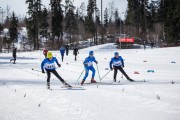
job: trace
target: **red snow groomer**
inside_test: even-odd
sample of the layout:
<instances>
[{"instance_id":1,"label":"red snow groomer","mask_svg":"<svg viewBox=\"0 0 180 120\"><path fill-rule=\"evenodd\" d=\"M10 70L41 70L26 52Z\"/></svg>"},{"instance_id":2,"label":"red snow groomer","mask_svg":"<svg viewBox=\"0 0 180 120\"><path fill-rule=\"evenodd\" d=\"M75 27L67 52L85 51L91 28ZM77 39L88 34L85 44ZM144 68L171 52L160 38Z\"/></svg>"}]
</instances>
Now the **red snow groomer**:
<instances>
[{"instance_id":1,"label":"red snow groomer","mask_svg":"<svg viewBox=\"0 0 180 120\"><path fill-rule=\"evenodd\" d=\"M134 44L134 38L133 37L129 38L131 37L128 38L127 37L123 38L118 38L118 41L122 43L128 43L126 44L130 43L128 44Z\"/></svg>"},{"instance_id":2,"label":"red snow groomer","mask_svg":"<svg viewBox=\"0 0 180 120\"><path fill-rule=\"evenodd\" d=\"M117 42L121 47L122 48L132 48L134 43L135 43L135 41L134 37L120 37L122 38L117 38Z\"/></svg>"}]
</instances>

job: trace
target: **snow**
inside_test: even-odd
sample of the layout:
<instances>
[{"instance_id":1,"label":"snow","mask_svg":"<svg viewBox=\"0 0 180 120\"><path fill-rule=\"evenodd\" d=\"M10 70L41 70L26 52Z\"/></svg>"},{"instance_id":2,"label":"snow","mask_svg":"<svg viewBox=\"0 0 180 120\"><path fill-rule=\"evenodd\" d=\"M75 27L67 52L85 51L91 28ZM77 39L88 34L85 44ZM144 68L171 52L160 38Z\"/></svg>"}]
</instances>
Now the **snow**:
<instances>
[{"instance_id":1,"label":"snow","mask_svg":"<svg viewBox=\"0 0 180 120\"><path fill-rule=\"evenodd\" d=\"M4 53L0 54L0 104L1 102L0 111L0 120L69 120L144 120L180 120L180 73L179 75L180 67L180 47L148 49L144 51L143 49L116 50L114 44L103 44L105 45L96 46L80 50L77 63L75 62L71 50L69 56L65 56L65 61L61 63L59 51L52 51L54 56L56 56L63 67L57 69L58 73L71 84L75 84L79 76L83 69L83 60L87 57L90 50L94 50L96 59L97 59L101 77L109 71L105 68L109 68L109 62L115 51L119 51L125 61L125 70L130 77L136 80L145 80L148 82L128 82L125 77L121 78L121 72L118 73L118 80L122 83L104 84L85 84L83 89L71 90L61 88L62 85L60 81L52 75L51 82L51 86L52 90L46 90L46 75L36 71L32 71L32 68L40 71L40 64L44 57L41 51L17 53L17 64L10 63L11 53ZM111 72L101 81L105 83L111 83L112 81L113 72ZM95 80L99 81L98 73L96 72ZM154 70L156 73L148 73L147 70ZM90 82L90 77L88 77L86 83ZM134 74L135 71L139 72L141 74ZM81 82L83 75L79 81ZM175 84L171 83L175 80ZM175 61L175 64L170 62ZM97 69L96 65L93 66Z\"/></svg>"}]
</instances>

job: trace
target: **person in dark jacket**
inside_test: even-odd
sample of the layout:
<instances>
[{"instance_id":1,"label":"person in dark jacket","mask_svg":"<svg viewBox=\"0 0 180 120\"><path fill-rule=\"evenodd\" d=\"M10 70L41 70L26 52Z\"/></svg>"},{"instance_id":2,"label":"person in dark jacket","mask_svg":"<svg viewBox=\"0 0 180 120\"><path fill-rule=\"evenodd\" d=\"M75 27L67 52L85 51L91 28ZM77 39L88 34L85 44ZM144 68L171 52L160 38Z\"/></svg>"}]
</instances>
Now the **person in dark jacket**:
<instances>
[{"instance_id":1,"label":"person in dark jacket","mask_svg":"<svg viewBox=\"0 0 180 120\"><path fill-rule=\"evenodd\" d=\"M66 55L67 57L69 53L69 45L65 45Z\"/></svg>"},{"instance_id":2,"label":"person in dark jacket","mask_svg":"<svg viewBox=\"0 0 180 120\"><path fill-rule=\"evenodd\" d=\"M12 53L13 59L10 59L10 62L14 60L13 64L17 64L14 62L16 62L16 58L17 48L14 48L13 51L13 55Z\"/></svg>"},{"instance_id":3,"label":"person in dark jacket","mask_svg":"<svg viewBox=\"0 0 180 120\"><path fill-rule=\"evenodd\" d=\"M154 42L151 42L151 48L152 50L154 46Z\"/></svg>"},{"instance_id":4,"label":"person in dark jacket","mask_svg":"<svg viewBox=\"0 0 180 120\"><path fill-rule=\"evenodd\" d=\"M118 55L120 54L117 52L116 53L115 51L114 56L111 60L109 64L111 70L115 69L114 70L114 82L116 82L117 71L120 70L121 72L127 79L128 80L132 82L135 81L131 79L126 73L123 69L124 67L124 62L122 57ZM112 66L113 64L113 68Z\"/></svg>"},{"instance_id":5,"label":"person in dark jacket","mask_svg":"<svg viewBox=\"0 0 180 120\"><path fill-rule=\"evenodd\" d=\"M73 51L73 55L75 55L75 62L77 60L77 56L79 53L78 49L75 47Z\"/></svg>"}]
</instances>

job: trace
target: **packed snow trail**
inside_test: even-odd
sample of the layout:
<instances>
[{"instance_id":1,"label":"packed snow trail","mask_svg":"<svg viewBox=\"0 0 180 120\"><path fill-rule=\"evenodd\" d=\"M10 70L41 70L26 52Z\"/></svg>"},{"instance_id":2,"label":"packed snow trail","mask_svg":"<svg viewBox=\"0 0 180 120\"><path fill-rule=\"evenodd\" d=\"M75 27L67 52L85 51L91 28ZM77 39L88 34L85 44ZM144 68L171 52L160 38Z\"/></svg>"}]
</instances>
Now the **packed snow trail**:
<instances>
[{"instance_id":1,"label":"packed snow trail","mask_svg":"<svg viewBox=\"0 0 180 120\"><path fill-rule=\"evenodd\" d=\"M32 69L41 70L40 67L41 62L44 58L42 51L21 53L17 53L17 64L10 63L11 53L4 53L0 54L0 104L1 102L0 111L0 120L60 120L112 120L157 120L180 120L180 73L179 75L180 67L180 47L176 47L172 48L164 48L148 49L145 51L141 49L123 50L119 52L125 60L125 70L130 77L136 80L145 80L148 82L130 82L125 79L125 77L121 78L121 74L119 71L117 80L121 83L107 84L84 84L84 90L70 90L61 88L62 84L57 78L52 75L51 82L51 86L52 90L46 90L46 75L32 70ZM70 84L74 85L79 76L84 68L82 63L88 55L89 50L94 50L96 58L98 62L99 71L101 76L105 75L108 71L110 58L111 58L116 50L112 43L98 46L81 50L76 62L74 61L74 57L71 50L69 56L65 56L63 64L60 60L60 56L59 51L52 51L53 55L57 57L62 67L57 69L58 73ZM112 70L102 81L104 83L112 83L113 72ZM99 82L99 77L97 71L95 79ZM148 73L147 70L154 70L154 73ZM90 83L90 77L88 77L86 83ZM133 74L136 70L140 74ZM80 83L84 74L78 82ZM171 84L173 80L175 84ZM175 61L175 64L170 62Z\"/></svg>"}]
</instances>

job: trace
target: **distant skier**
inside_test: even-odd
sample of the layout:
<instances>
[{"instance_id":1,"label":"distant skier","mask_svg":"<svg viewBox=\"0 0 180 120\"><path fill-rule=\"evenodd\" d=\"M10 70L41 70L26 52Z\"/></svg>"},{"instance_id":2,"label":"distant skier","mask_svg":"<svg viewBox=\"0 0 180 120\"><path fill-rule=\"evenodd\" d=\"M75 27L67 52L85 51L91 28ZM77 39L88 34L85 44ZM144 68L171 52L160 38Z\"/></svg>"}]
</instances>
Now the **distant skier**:
<instances>
[{"instance_id":1,"label":"distant skier","mask_svg":"<svg viewBox=\"0 0 180 120\"><path fill-rule=\"evenodd\" d=\"M89 57L87 57L83 63L85 68L85 75L81 83L81 85L83 85L85 81L88 76L89 72L89 70L93 72L92 73L91 83L98 83L94 80L95 74L95 70L93 66L93 62L95 62L97 65L98 63L95 58L94 56L94 52L92 51L89 52Z\"/></svg>"},{"instance_id":2,"label":"distant skier","mask_svg":"<svg viewBox=\"0 0 180 120\"><path fill-rule=\"evenodd\" d=\"M46 70L47 76L47 88L50 89L50 81L51 73L53 73L65 86L70 87L72 86L70 85L64 81L64 78L63 80L57 72L55 66L55 61L58 66L58 67L62 67L61 66L58 62L55 56L54 58L51 52L48 52L47 54L47 58L45 58L41 64L42 73L45 73L44 68Z\"/></svg>"},{"instance_id":3,"label":"distant skier","mask_svg":"<svg viewBox=\"0 0 180 120\"><path fill-rule=\"evenodd\" d=\"M122 71L121 72L127 79L128 80L132 82L135 81L130 78L129 77L123 69L124 67L124 62L122 57L118 55L120 54L117 52L116 53L115 51L114 56L111 60L109 64L110 65L110 69L113 70L114 68L114 80L112 81L116 82L116 78L118 70Z\"/></svg>"},{"instance_id":4,"label":"distant skier","mask_svg":"<svg viewBox=\"0 0 180 120\"><path fill-rule=\"evenodd\" d=\"M16 58L17 48L14 47L13 50L13 54L12 52L13 59L10 59L10 62L14 60L13 64L17 64L14 62L16 62Z\"/></svg>"},{"instance_id":5,"label":"distant skier","mask_svg":"<svg viewBox=\"0 0 180 120\"><path fill-rule=\"evenodd\" d=\"M146 48L146 41L145 40L143 41L144 51Z\"/></svg>"},{"instance_id":6,"label":"distant skier","mask_svg":"<svg viewBox=\"0 0 180 120\"><path fill-rule=\"evenodd\" d=\"M152 50L154 46L154 42L151 42L151 48Z\"/></svg>"},{"instance_id":7,"label":"distant skier","mask_svg":"<svg viewBox=\"0 0 180 120\"><path fill-rule=\"evenodd\" d=\"M60 48L60 50L62 61L62 63L64 59L65 49L63 46Z\"/></svg>"},{"instance_id":8,"label":"distant skier","mask_svg":"<svg viewBox=\"0 0 180 120\"><path fill-rule=\"evenodd\" d=\"M69 53L69 45L67 45L69 44L65 45L66 55L67 57Z\"/></svg>"},{"instance_id":9,"label":"distant skier","mask_svg":"<svg viewBox=\"0 0 180 120\"><path fill-rule=\"evenodd\" d=\"M43 55L44 55L46 59L47 56L47 52L49 51L45 48L43 51Z\"/></svg>"},{"instance_id":10,"label":"distant skier","mask_svg":"<svg viewBox=\"0 0 180 120\"><path fill-rule=\"evenodd\" d=\"M73 55L75 55L75 62L77 60L77 56L79 53L78 49L75 47L73 51Z\"/></svg>"}]
</instances>

